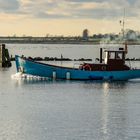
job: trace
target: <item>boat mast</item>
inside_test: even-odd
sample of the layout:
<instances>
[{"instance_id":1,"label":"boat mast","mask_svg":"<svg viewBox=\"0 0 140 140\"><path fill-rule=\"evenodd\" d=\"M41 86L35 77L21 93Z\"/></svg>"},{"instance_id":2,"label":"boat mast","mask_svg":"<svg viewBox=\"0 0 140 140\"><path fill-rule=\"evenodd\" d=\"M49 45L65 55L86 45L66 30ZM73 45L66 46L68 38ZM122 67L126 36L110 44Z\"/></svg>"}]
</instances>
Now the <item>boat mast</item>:
<instances>
[{"instance_id":1,"label":"boat mast","mask_svg":"<svg viewBox=\"0 0 140 140\"><path fill-rule=\"evenodd\" d=\"M125 36L125 7L124 9L123 22L123 39L125 46L125 54L129 53L128 52L127 46L127 42Z\"/></svg>"},{"instance_id":2,"label":"boat mast","mask_svg":"<svg viewBox=\"0 0 140 140\"><path fill-rule=\"evenodd\" d=\"M122 28L123 34L123 39L125 42L125 9L124 7L124 11L123 20L123 30Z\"/></svg>"},{"instance_id":3,"label":"boat mast","mask_svg":"<svg viewBox=\"0 0 140 140\"><path fill-rule=\"evenodd\" d=\"M122 27L121 30L122 37L122 41L124 41L125 37L125 10L124 8L123 18L124 19L120 20L120 26Z\"/></svg>"},{"instance_id":4,"label":"boat mast","mask_svg":"<svg viewBox=\"0 0 140 140\"><path fill-rule=\"evenodd\" d=\"M125 10L124 8L123 18L124 19L120 20L120 24L122 27L121 32L122 30L122 41L125 41Z\"/></svg>"},{"instance_id":5,"label":"boat mast","mask_svg":"<svg viewBox=\"0 0 140 140\"><path fill-rule=\"evenodd\" d=\"M125 49L124 47L126 55L127 53L127 42L125 36L125 9L124 7L123 19L124 20L120 21L121 26L122 24L122 30L121 28L122 34L122 42L125 46Z\"/></svg>"},{"instance_id":6,"label":"boat mast","mask_svg":"<svg viewBox=\"0 0 140 140\"><path fill-rule=\"evenodd\" d=\"M127 42L125 36L125 27L124 29L125 25L125 9L124 7L123 19L122 23L123 21L122 25L123 23L123 30L122 28L123 36L123 41L125 46L124 51L125 49L125 53L126 55L128 51L127 48Z\"/></svg>"}]
</instances>

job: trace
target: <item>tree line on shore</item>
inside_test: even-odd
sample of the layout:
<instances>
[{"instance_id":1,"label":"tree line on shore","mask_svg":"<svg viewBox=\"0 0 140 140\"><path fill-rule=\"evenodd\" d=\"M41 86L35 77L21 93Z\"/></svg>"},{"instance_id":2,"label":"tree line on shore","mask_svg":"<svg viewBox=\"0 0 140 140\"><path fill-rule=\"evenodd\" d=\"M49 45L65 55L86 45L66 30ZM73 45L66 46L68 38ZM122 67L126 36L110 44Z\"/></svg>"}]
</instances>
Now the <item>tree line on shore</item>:
<instances>
[{"instance_id":1,"label":"tree line on shore","mask_svg":"<svg viewBox=\"0 0 140 140\"><path fill-rule=\"evenodd\" d=\"M88 29L84 30L82 36L55 36L47 35L43 37L37 37L22 35L24 36L15 36L17 35L9 36L0 36L0 43L50 43L54 44L57 43L68 44L66 43L75 44L86 44L91 43L95 44L108 43L114 43L112 44L122 43L123 39L125 39L128 43L129 44L140 44L140 32L129 29L125 30L125 34L119 33L120 34L111 33L101 34L97 34L89 35L87 30Z\"/></svg>"},{"instance_id":2,"label":"tree line on shore","mask_svg":"<svg viewBox=\"0 0 140 140\"><path fill-rule=\"evenodd\" d=\"M54 44L57 43L68 44L66 43L75 44L82 44L87 43L85 44L91 43L96 44L107 43L111 43L115 44L118 43L122 43L123 39L125 39L128 43L129 44L140 44L140 32L129 29L126 29L124 33L126 34L119 33L119 34L112 33L100 34L102 33L97 34L89 35L89 33L87 29L84 29L82 35L80 36L62 36L64 35L58 36L52 36L47 34L46 36L42 37L37 37L22 35L24 36L15 36L17 35L9 36L0 36L0 43L50 43Z\"/></svg>"}]
</instances>

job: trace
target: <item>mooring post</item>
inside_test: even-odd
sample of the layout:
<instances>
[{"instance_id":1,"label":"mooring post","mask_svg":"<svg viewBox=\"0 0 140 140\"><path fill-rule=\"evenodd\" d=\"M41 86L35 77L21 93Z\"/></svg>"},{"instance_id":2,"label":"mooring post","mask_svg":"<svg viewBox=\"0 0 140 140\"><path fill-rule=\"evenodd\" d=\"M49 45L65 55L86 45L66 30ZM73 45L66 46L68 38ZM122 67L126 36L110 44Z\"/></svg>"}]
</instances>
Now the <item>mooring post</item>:
<instances>
[{"instance_id":1,"label":"mooring post","mask_svg":"<svg viewBox=\"0 0 140 140\"><path fill-rule=\"evenodd\" d=\"M0 47L0 67L11 67L11 62L8 49L5 48L5 44L1 44Z\"/></svg>"},{"instance_id":2,"label":"mooring post","mask_svg":"<svg viewBox=\"0 0 140 140\"><path fill-rule=\"evenodd\" d=\"M100 63L102 63L102 55L103 51L102 53L102 48L100 48Z\"/></svg>"}]
</instances>

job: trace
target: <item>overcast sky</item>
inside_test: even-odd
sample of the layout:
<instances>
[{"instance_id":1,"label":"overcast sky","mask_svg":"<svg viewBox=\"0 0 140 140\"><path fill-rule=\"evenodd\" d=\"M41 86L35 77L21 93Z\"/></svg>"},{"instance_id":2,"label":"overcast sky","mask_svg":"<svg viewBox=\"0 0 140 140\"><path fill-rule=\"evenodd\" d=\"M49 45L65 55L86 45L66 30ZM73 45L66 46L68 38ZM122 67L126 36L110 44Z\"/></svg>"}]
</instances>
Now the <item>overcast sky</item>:
<instances>
[{"instance_id":1,"label":"overcast sky","mask_svg":"<svg viewBox=\"0 0 140 140\"><path fill-rule=\"evenodd\" d=\"M12 35L16 34L18 36L26 35L39 36L45 36L46 34L53 35L81 35L83 29L87 28L91 34L98 33L116 33L120 32L120 26L119 21L123 19L124 8L125 10L126 16L125 20L126 24L125 23L125 28L130 28L136 30L140 30L140 0L0 0L0 35Z\"/></svg>"}]
</instances>

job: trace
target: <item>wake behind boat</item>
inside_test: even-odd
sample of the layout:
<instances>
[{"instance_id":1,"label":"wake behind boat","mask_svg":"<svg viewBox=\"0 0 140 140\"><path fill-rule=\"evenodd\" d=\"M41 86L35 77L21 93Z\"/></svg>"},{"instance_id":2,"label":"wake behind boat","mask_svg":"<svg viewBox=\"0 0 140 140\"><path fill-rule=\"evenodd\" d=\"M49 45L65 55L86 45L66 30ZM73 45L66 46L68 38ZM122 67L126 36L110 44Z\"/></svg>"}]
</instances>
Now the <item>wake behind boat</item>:
<instances>
[{"instance_id":1,"label":"wake behind boat","mask_svg":"<svg viewBox=\"0 0 140 140\"><path fill-rule=\"evenodd\" d=\"M42 63L34 61L33 60L24 58L17 55L15 57L17 72L21 72L25 74L35 75L36 76L47 77L53 79L58 79L77 80L127 80L131 79L140 78L140 69L135 69L130 67L125 64L125 59L127 51L127 44L125 44L125 48L119 48L119 50L104 50L105 55L104 62L102 57L103 55L103 50L104 49L100 48L100 62L98 63L85 63L80 65L79 68L72 68L47 64Z\"/></svg>"}]
</instances>

